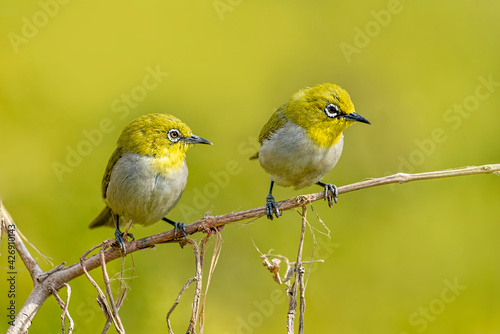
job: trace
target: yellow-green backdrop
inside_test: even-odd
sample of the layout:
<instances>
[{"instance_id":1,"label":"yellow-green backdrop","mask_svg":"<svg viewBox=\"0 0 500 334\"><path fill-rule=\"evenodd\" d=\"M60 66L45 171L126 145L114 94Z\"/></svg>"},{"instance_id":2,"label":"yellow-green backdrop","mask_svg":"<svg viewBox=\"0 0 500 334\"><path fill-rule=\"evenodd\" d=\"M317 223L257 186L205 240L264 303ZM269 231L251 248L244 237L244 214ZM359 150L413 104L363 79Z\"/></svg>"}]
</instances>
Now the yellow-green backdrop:
<instances>
[{"instance_id":1,"label":"yellow-green backdrop","mask_svg":"<svg viewBox=\"0 0 500 334\"><path fill-rule=\"evenodd\" d=\"M493 1L436 2L419 0L359 1L251 1L239 0L169 1L137 0L115 1L44 0L24 2L3 0L0 10L0 198L26 237L56 264L76 262L85 250L114 234L111 229L88 230L87 225L102 208L99 181L122 128L137 116L155 112L172 113L190 125L195 133L214 142L214 146L195 147L188 152L189 181L181 202L168 217L189 223L206 213L221 214L264 205L269 178L256 162L248 160L257 147L256 137L271 113L297 90L325 82L335 82L349 91L357 112L373 122L371 126L359 124L347 129L343 157L325 180L341 185L398 172L419 172L499 162L500 84L500 3ZM322 200L313 207L331 231L331 240L317 231L315 258L326 262L315 265L307 286L306 333L457 333L500 334L500 177L490 174L373 188L341 196L332 210ZM225 227L222 251L206 300L206 333L284 333L287 305L279 286L262 265L257 248L295 259L300 227L299 215L291 210L272 223L264 218ZM127 333L167 333L165 316L185 281L194 274L192 250L172 244L133 254L135 269L126 302L120 311ZM69 309L75 321L75 333L99 333L105 320L95 300L96 293L86 277L71 281L72 295ZM60 333L60 310L54 299L50 298L34 319L31 333ZM7 328L8 285L6 239L2 239L0 290L2 331ZM18 257L15 306L19 309L33 287L30 277ZM188 325L192 290L187 291L172 319L175 332L183 332ZM162 222L148 228L136 227L133 231L138 238L171 228ZM274 193L277 199L320 190L317 186L298 191L277 187ZM310 225L324 232L314 213L309 209ZM307 234L304 257L311 257L311 234ZM108 267L112 276L119 269L118 261ZM44 271L52 267L37 255ZM133 266L129 256L125 266Z\"/></svg>"}]
</instances>

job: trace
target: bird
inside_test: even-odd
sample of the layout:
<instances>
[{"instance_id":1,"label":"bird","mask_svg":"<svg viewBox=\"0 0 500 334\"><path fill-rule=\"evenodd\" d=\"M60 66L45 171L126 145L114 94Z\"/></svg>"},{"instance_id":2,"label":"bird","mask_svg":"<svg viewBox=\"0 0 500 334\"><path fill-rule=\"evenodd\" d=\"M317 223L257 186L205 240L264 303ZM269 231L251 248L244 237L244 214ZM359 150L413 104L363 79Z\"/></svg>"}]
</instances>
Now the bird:
<instances>
[{"instance_id":1,"label":"bird","mask_svg":"<svg viewBox=\"0 0 500 334\"><path fill-rule=\"evenodd\" d=\"M89 227L108 226L115 227L115 239L120 248L126 253L123 235L119 227L131 222L142 225L150 225L162 220L174 226L175 236L178 228L186 238L185 224L171 220L165 216L177 205L186 186L188 174L188 170L185 158L187 150L195 144L213 144L209 141L193 134L190 128L178 118L168 114L156 113L144 115L134 120L124 128L117 142L117 146L109 160L102 181L101 188L102 196L106 206L96 218L90 223Z\"/></svg>"},{"instance_id":2,"label":"bird","mask_svg":"<svg viewBox=\"0 0 500 334\"><path fill-rule=\"evenodd\" d=\"M269 219L273 220L273 214L278 218L282 215L272 193L274 184L285 187L292 186L299 189L315 184L324 188L325 196L331 208L337 201L338 191L335 185L322 182L321 178L334 168L340 157L343 147L343 131L356 122L371 124L368 120L356 113L348 92L336 84L326 83L301 90L293 94L289 100L275 111L261 130L259 136L260 147L258 151L251 159L258 159L261 166L270 176L271 183L266 201L266 214Z\"/></svg>"}]
</instances>

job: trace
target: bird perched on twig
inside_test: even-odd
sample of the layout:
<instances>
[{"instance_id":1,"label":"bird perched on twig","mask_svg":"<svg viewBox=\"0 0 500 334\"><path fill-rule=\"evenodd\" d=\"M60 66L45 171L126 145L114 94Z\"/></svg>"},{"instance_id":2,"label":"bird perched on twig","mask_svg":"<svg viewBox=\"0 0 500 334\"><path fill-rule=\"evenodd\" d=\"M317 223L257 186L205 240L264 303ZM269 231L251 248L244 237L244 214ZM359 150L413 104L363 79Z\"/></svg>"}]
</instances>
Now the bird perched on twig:
<instances>
[{"instance_id":1,"label":"bird perched on twig","mask_svg":"<svg viewBox=\"0 0 500 334\"><path fill-rule=\"evenodd\" d=\"M178 228L186 236L185 228L183 223L172 221L164 216L172 210L179 200L185 188L187 182L188 170L185 159L187 149L197 143L208 144L212 142L192 134L188 126L176 117L166 114L150 114L139 117L124 128L117 142L117 146L108 163L102 182L102 195L107 207L90 223L89 228L106 225L115 227L115 239L125 253L123 234L119 227L131 221L136 224L147 225L163 220L173 225L177 236Z\"/></svg>"},{"instance_id":2,"label":"bird perched on twig","mask_svg":"<svg viewBox=\"0 0 500 334\"><path fill-rule=\"evenodd\" d=\"M320 182L321 178L335 166L342 152L343 144L343 131L356 122L371 123L366 119L355 112L354 106L347 91L334 84L327 83L313 87L305 89L296 93L274 113L262 129L259 136L260 148L258 152L252 159L258 158L261 165L266 172L270 174L271 183L268 195L266 199L266 214L269 219L273 219L273 214L278 218L282 215L272 194L272 190L275 183L283 187L294 186L297 190L313 184L319 185L325 189L325 197L328 201L331 208L337 200L338 191L336 185Z\"/></svg>"}]
</instances>

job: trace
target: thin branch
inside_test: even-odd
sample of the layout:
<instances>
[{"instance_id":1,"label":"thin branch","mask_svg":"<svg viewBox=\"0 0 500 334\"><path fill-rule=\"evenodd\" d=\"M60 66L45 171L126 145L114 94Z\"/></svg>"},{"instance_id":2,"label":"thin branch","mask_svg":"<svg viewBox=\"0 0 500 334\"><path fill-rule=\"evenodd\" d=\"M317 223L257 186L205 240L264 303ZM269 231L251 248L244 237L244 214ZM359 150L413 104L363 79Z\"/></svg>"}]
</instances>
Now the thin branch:
<instances>
[{"instance_id":1,"label":"thin branch","mask_svg":"<svg viewBox=\"0 0 500 334\"><path fill-rule=\"evenodd\" d=\"M317 228L316 228L309 224L314 241L315 239L315 235L313 231L314 230L318 231L318 232L327 237L330 239L331 239L331 231L326 225L319 215L315 210L312 204L310 205L311 209L316 216L320 223L324 228L326 231L325 233Z\"/></svg>"},{"instance_id":2,"label":"thin branch","mask_svg":"<svg viewBox=\"0 0 500 334\"><path fill-rule=\"evenodd\" d=\"M105 248L101 247L99 254L101 261L101 265L104 283L106 287L106 291L108 295L109 301L110 306L111 304L111 309L114 322L116 328L119 333L125 333L124 327L120 317L118 313L118 308L114 300L111 287L109 276L107 272L106 261L105 262L104 252Z\"/></svg>"},{"instance_id":3,"label":"thin branch","mask_svg":"<svg viewBox=\"0 0 500 334\"><path fill-rule=\"evenodd\" d=\"M115 305L116 310L119 310L123 304L124 301L129 288L124 282L125 278L123 276L124 271L125 257L121 257L121 269L119 273L119 279L120 283L119 285L116 299L117 301ZM107 320L101 332L103 334L107 333L113 322L113 319L109 318L106 313ZM130 279L133 279L133 274L135 266L132 254L131 257L133 263L132 268L132 273ZM111 289L110 285L106 284L107 291L111 294ZM123 329L124 328L120 319L120 323ZM106 282L106 277L104 279ZM105 264L102 265L105 267ZM107 280L110 281L109 278Z\"/></svg>"},{"instance_id":4,"label":"thin branch","mask_svg":"<svg viewBox=\"0 0 500 334\"><path fill-rule=\"evenodd\" d=\"M21 236L21 234L8 211L5 208L0 201L0 219L1 229L6 233L8 237L9 243L13 242L16 249L18 253L29 272L34 283L36 282L36 278L43 273L43 271L38 264L25 245Z\"/></svg>"},{"instance_id":5,"label":"thin branch","mask_svg":"<svg viewBox=\"0 0 500 334\"><path fill-rule=\"evenodd\" d=\"M42 282L37 282L37 277L44 274L23 243L17 232L17 227L0 201L0 223L2 230L10 236L10 230L14 229L15 246L19 255L25 264L33 279L35 285L32 292L14 320L15 324L7 329L8 334L26 332L38 310L52 292L57 291L66 283L90 270L101 266L101 261L98 254L94 255L48 275ZM337 188L340 194L382 185L432 179L480 174L500 174L500 164L485 165L414 174L399 173L384 177L359 182ZM186 231L189 235L228 224L248 219L261 217L266 214L264 206L219 216L207 216L193 223L186 226ZM127 254L175 239L174 230L170 230L131 242L125 244ZM324 198L324 191L316 193L302 195L282 201L278 203L279 209L283 211L302 206ZM104 252L105 263L121 257L121 252L119 248L113 246Z\"/></svg>"},{"instance_id":6,"label":"thin branch","mask_svg":"<svg viewBox=\"0 0 500 334\"><path fill-rule=\"evenodd\" d=\"M50 270L42 274L37 276L37 278L36 278L38 282L42 282L44 280L49 276L53 274L55 272L64 269L65 267L66 262L63 262L63 263L56 266Z\"/></svg>"},{"instance_id":7,"label":"thin branch","mask_svg":"<svg viewBox=\"0 0 500 334\"><path fill-rule=\"evenodd\" d=\"M222 236L218 229L215 229L214 232L210 231L207 235L202 242L202 247L203 259L205 252L206 248L205 248L212 233L216 233L216 238L210 266L206 284L205 290L203 294L203 299L201 303L199 318L199 333L203 334L204 330L205 312L206 296L207 298L208 291L213 274L217 265L222 248Z\"/></svg>"},{"instance_id":8,"label":"thin branch","mask_svg":"<svg viewBox=\"0 0 500 334\"><path fill-rule=\"evenodd\" d=\"M301 241L299 250L300 256L298 255L296 267L296 275L298 275L299 293L300 308L299 311L299 327L298 334L303 334L304 330L304 324L305 302L305 291L304 276L305 270L302 264L302 251L305 233L306 228L306 224L308 224L306 216L307 211L307 207L303 205L302 215L301 213L302 218ZM314 253L314 247L312 255L313 257ZM311 261L313 260L311 256ZM313 264L311 263L310 266ZM314 233L313 236L314 239Z\"/></svg>"},{"instance_id":9,"label":"thin branch","mask_svg":"<svg viewBox=\"0 0 500 334\"><path fill-rule=\"evenodd\" d=\"M302 257L304 241L306 226L306 218L307 208L304 204L302 207L302 218L301 231L296 264L295 262L294 270L295 276L293 284L290 291L288 292L289 296L289 309L287 315L287 334L294 334L294 325L297 303L297 293L298 285L303 286L303 276ZM300 319L299 326L299 333L303 333L303 308L305 311L305 299L303 305L301 297ZM298 282L302 280L302 284ZM300 293L302 297L302 290Z\"/></svg>"},{"instance_id":10,"label":"thin branch","mask_svg":"<svg viewBox=\"0 0 500 334\"><path fill-rule=\"evenodd\" d=\"M173 334L170 321L170 316L180 302L180 298L185 290L187 290L192 283L195 279L196 278L192 277L186 282L181 290L178 295L173 305L169 311L168 312L166 317L169 334Z\"/></svg>"},{"instance_id":11,"label":"thin branch","mask_svg":"<svg viewBox=\"0 0 500 334\"><path fill-rule=\"evenodd\" d=\"M300 302L299 317L299 329L298 334L303 334L304 332L304 318L306 302L305 298L305 294L306 286L304 281L304 277L305 271L304 267L300 267L299 270L298 277L299 275L299 298Z\"/></svg>"},{"instance_id":12,"label":"thin branch","mask_svg":"<svg viewBox=\"0 0 500 334\"><path fill-rule=\"evenodd\" d=\"M195 334L196 322L198 317L198 313L202 289L202 266L200 252L199 248L195 241L191 239L182 240L182 241L190 244L193 248L195 256L195 276L191 278L186 282L181 290L178 295L172 306L168 312L166 318L169 334L173 334L173 332L170 321L170 317L173 312L179 303L182 295L189 287L195 280L197 282L193 301L192 310L192 314L188 328L186 332L187 334L191 333Z\"/></svg>"},{"instance_id":13,"label":"thin branch","mask_svg":"<svg viewBox=\"0 0 500 334\"><path fill-rule=\"evenodd\" d=\"M111 319L116 328L119 333L124 333L123 325L118 320L115 316L115 312L110 306L104 293L97 283L88 272L84 262L86 256L96 248L100 247L101 252L97 255L101 262L101 266L106 261L102 258L104 253L102 250L108 247L114 241L111 239L109 239L98 245L93 247L84 253L80 259L81 266L85 274L98 293L98 302L106 317L107 321L104 328L102 333L106 333ZM102 270L105 271L105 266ZM111 297L112 300L112 294Z\"/></svg>"},{"instance_id":14,"label":"thin branch","mask_svg":"<svg viewBox=\"0 0 500 334\"><path fill-rule=\"evenodd\" d=\"M330 229L325 225L323 221L315 210L311 203L311 208L314 213L320 222L326 229L328 232L327 234L316 229L306 220L307 225L309 228L312 238L312 244L311 259L309 262L308 274L304 285L304 292L310 277L312 270L311 270L314 259L315 252L317 243L316 236L314 231L317 230L324 235L331 239L330 234ZM304 300L304 304L305 306L305 302Z\"/></svg>"},{"instance_id":15,"label":"thin branch","mask_svg":"<svg viewBox=\"0 0 500 334\"><path fill-rule=\"evenodd\" d=\"M19 231L11 216L0 201L0 228L7 236L9 247L13 245L29 272L34 284L34 289L28 298L12 323L7 330L6 334L10 334L27 333L34 317L41 306L50 295L52 289L47 289L43 288L41 283L38 282L37 277L43 274L43 272L36 261L26 247L18 231Z\"/></svg>"},{"instance_id":16,"label":"thin branch","mask_svg":"<svg viewBox=\"0 0 500 334\"><path fill-rule=\"evenodd\" d=\"M52 293L55 298L63 310L63 314L62 312L61 317L62 333L64 334L65 332L65 320L67 316L69 323L68 334L72 334L74 327L74 322L69 312L68 308L71 295L71 287L66 282L64 285L67 289L67 293L66 302L63 301L59 296L56 291L52 291Z\"/></svg>"},{"instance_id":17,"label":"thin branch","mask_svg":"<svg viewBox=\"0 0 500 334\"><path fill-rule=\"evenodd\" d=\"M123 303L124 300L128 291L129 287L125 282L125 278L123 275L126 269L125 268L125 257L121 257L121 267L119 280L120 282L117 294L117 307L120 308ZM135 257L131 256L132 264L130 278L129 277L130 280L134 278L134 274L135 266L134 258Z\"/></svg>"},{"instance_id":18,"label":"thin branch","mask_svg":"<svg viewBox=\"0 0 500 334\"><path fill-rule=\"evenodd\" d=\"M203 284L202 275L202 262L204 258L204 254L205 253L201 254L195 241L190 240L194 250L195 256L195 262L196 270L194 278L196 282L195 292L193 300L192 309L192 315L190 320L190 324L186 332L188 334L193 333L191 334L196 334L196 324L199 314L200 305L202 290L202 282Z\"/></svg>"}]
</instances>

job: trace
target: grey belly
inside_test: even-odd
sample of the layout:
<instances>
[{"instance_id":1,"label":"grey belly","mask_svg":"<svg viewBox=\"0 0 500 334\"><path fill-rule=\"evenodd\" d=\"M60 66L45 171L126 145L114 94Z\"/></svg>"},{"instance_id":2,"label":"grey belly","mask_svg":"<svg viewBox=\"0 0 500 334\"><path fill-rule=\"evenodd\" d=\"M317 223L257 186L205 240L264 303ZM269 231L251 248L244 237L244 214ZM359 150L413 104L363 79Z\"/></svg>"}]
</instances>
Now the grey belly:
<instances>
[{"instance_id":1,"label":"grey belly","mask_svg":"<svg viewBox=\"0 0 500 334\"><path fill-rule=\"evenodd\" d=\"M287 125L280 129L268 140L264 141L259 151L259 160L263 168L271 175L270 178L277 184L283 186L293 186L298 189L311 185L317 182L335 166L342 152L343 144L343 135L337 144L331 147L320 147L312 142L306 135L303 129L292 123L288 123Z\"/></svg>"},{"instance_id":2,"label":"grey belly","mask_svg":"<svg viewBox=\"0 0 500 334\"><path fill-rule=\"evenodd\" d=\"M127 154L120 159L113 170L107 191L107 204L112 210L123 218L124 223L128 223L129 219L138 224L147 225L152 224L160 220L171 211L180 199L186 185L188 171L185 162L179 170L173 173L163 175L152 172L149 160L151 157L140 156L135 154Z\"/></svg>"}]
</instances>

